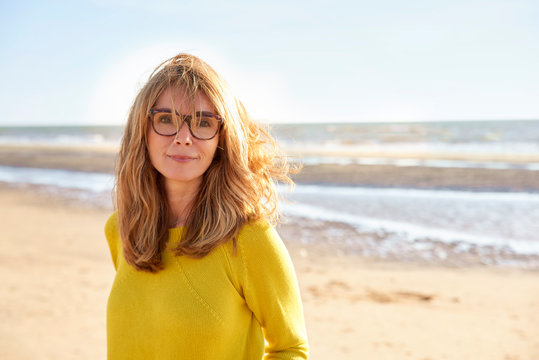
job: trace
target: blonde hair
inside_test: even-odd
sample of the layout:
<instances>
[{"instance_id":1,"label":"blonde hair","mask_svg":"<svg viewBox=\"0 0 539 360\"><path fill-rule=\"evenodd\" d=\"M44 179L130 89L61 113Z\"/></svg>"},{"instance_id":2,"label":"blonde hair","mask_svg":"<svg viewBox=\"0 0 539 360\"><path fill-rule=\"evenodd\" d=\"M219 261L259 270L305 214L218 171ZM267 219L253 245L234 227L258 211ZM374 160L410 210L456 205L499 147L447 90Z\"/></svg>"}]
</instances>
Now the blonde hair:
<instances>
[{"instance_id":1,"label":"blonde hair","mask_svg":"<svg viewBox=\"0 0 539 360\"><path fill-rule=\"evenodd\" d=\"M138 270L156 272L162 269L161 254L168 239L168 231L172 218L161 174L152 166L147 149L147 133L150 110L164 91L169 88L180 88L192 105L197 94L205 94L223 120L219 135L219 146L212 163L205 173L198 193L187 218L182 240L173 250L175 254L201 258L220 245L235 238L242 226L248 222L265 219L274 225L279 216L277 208L278 198L275 185L277 180L292 184L289 176L290 168L285 156L281 155L268 131L252 120L239 100L235 98L221 77L207 64L193 55L181 53L158 65L136 97L130 111L117 162L116 172L115 199L119 222L119 227L126 261Z\"/></svg>"}]
</instances>

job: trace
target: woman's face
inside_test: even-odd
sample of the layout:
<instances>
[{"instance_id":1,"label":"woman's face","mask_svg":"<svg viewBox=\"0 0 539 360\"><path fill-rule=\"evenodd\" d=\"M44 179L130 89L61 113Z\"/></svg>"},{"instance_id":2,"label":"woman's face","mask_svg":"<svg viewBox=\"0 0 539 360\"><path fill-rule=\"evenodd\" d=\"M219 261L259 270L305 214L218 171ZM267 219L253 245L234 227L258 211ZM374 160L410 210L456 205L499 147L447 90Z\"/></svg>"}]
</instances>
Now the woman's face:
<instances>
[{"instance_id":1,"label":"woman's face","mask_svg":"<svg viewBox=\"0 0 539 360\"><path fill-rule=\"evenodd\" d=\"M209 140L201 140L194 137L191 133L188 125L184 122L175 136L163 136L156 133L149 121L147 129L147 146L151 163L155 168L165 179L167 187L172 186L182 186L190 188L197 187L201 184L202 176L209 167L213 159L219 140L219 134ZM184 115L191 114L191 103L181 97L182 92L177 89L168 89L161 94L153 108L170 110L174 109L180 114ZM199 92L195 99L195 110L216 113L214 108L205 94Z\"/></svg>"}]
</instances>

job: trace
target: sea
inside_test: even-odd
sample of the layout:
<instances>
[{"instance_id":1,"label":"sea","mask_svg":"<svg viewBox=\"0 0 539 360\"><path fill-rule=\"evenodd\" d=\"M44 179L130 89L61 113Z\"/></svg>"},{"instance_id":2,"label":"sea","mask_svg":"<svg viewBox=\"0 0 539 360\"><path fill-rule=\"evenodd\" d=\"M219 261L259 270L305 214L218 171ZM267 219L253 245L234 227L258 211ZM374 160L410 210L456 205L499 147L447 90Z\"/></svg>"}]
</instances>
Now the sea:
<instances>
[{"instance_id":1,"label":"sea","mask_svg":"<svg viewBox=\"0 0 539 360\"><path fill-rule=\"evenodd\" d=\"M345 186L326 184L309 185L299 183L291 191L283 186L278 186L282 196L283 230L293 238L286 239L302 246L306 253L317 246L328 246L335 249L340 255L452 266L496 266L539 270L539 193L515 192L510 191L446 190ZM539 172L539 120L507 121L465 121L392 123L294 124L272 124L271 132L284 149L307 149L300 162L312 166L327 164L348 164L472 168L516 169ZM36 186L45 191L97 206L112 208L110 197L114 180L112 174L7 166L0 165L0 182L12 186ZM122 135L122 126L52 126L48 127L0 127L0 145L19 145L68 146L73 145L118 146ZM394 154L442 153L459 155L450 159L422 157L383 156L388 152ZM356 153L370 153L378 156L358 157ZM292 227L301 231L286 231Z\"/></svg>"}]
</instances>

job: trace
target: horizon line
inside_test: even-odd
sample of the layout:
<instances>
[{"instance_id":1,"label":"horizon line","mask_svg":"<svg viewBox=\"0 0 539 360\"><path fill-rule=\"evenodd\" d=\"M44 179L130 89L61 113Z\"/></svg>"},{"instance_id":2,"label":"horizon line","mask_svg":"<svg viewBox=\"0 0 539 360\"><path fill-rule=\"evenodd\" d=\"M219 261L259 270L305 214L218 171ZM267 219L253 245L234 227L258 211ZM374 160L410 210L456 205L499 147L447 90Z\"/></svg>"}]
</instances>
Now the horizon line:
<instances>
[{"instance_id":1,"label":"horizon line","mask_svg":"<svg viewBox=\"0 0 539 360\"><path fill-rule=\"evenodd\" d=\"M444 119L422 120L363 120L339 122L329 122L317 121L305 122L283 121L268 122L261 120L254 120L257 122L264 125L291 125L314 124L340 125L355 124L394 124L398 123L402 124L417 123L437 123L474 122L496 122L519 121L539 121L539 117L537 118L525 118L503 119ZM87 124L66 124L59 123L55 124L27 124L23 125L9 124L0 124L0 128L19 128L58 127L124 127L126 124L101 124L97 123Z\"/></svg>"}]
</instances>

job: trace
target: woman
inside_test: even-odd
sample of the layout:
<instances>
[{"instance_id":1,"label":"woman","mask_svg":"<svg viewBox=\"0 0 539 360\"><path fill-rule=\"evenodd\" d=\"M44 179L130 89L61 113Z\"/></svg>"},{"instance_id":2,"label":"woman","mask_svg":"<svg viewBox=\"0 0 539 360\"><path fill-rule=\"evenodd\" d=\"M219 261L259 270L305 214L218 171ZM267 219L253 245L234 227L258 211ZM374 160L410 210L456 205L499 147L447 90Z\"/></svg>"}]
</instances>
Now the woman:
<instances>
[{"instance_id":1,"label":"woman","mask_svg":"<svg viewBox=\"0 0 539 360\"><path fill-rule=\"evenodd\" d=\"M115 194L117 211L108 220L105 231L116 272L107 307L108 359L307 359L307 341L300 296L292 264L283 243L271 225L277 220L275 180L289 181L287 163L276 155L275 145L269 134L251 120L243 107L212 68L193 55L179 54L158 66L137 96L131 109L118 157Z\"/></svg>"}]
</instances>

